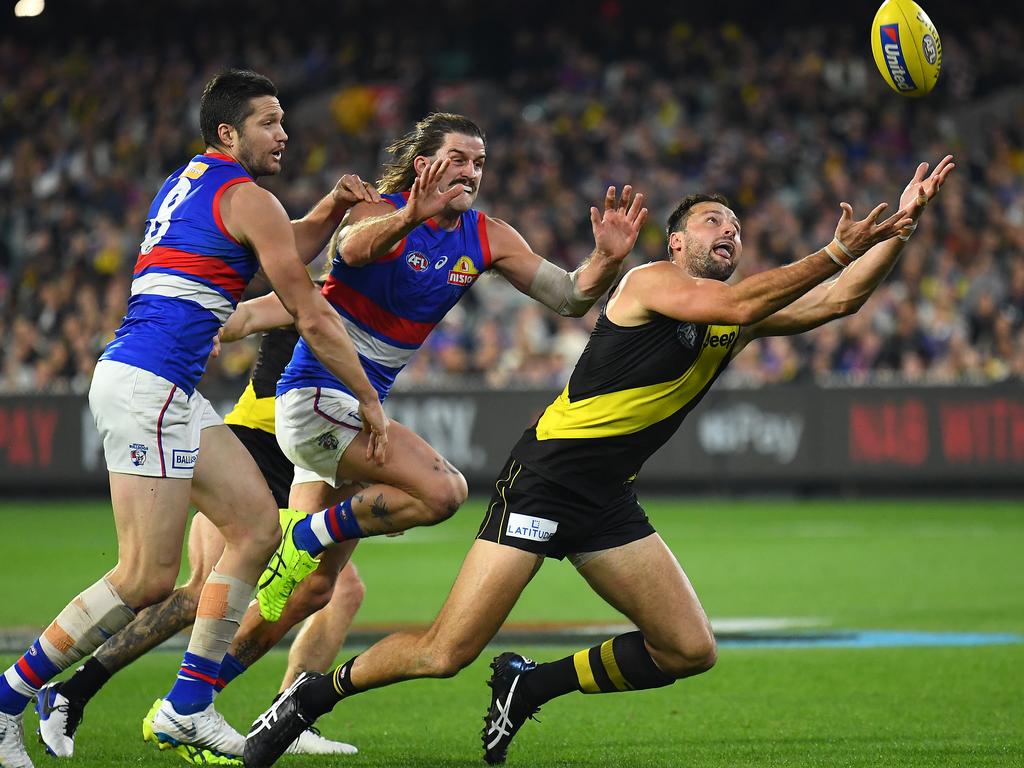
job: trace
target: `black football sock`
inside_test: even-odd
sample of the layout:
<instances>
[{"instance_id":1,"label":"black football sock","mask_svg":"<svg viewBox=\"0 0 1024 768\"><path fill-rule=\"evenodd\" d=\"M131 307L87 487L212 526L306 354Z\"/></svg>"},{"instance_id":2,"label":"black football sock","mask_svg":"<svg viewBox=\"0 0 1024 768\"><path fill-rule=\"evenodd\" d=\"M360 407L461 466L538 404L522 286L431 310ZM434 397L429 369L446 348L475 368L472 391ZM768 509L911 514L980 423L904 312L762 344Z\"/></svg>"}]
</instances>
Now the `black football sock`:
<instances>
[{"instance_id":1,"label":"black football sock","mask_svg":"<svg viewBox=\"0 0 1024 768\"><path fill-rule=\"evenodd\" d=\"M605 693L656 688L672 684L676 680L660 670L648 652L642 634L637 631L615 637L597 646L584 650L552 663L538 665L534 670L524 674L521 683L528 698L538 706L558 696L577 690L587 693Z\"/></svg>"},{"instance_id":2,"label":"black football sock","mask_svg":"<svg viewBox=\"0 0 1024 768\"><path fill-rule=\"evenodd\" d=\"M345 698L360 692L351 682L350 677L352 665L357 657L354 657L346 663L335 668L334 672L322 676L300 689L298 694L305 714L318 718L332 710L337 703Z\"/></svg>"},{"instance_id":3,"label":"black football sock","mask_svg":"<svg viewBox=\"0 0 1024 768\"><path fill-rule=\"evenodd\" d=\"M83 705L89 701L113 675L95 658L91 657L87 662L76 670L73 676L66 681L59 684L59 693L67 698Z\"/></svg>"}]
</instances>

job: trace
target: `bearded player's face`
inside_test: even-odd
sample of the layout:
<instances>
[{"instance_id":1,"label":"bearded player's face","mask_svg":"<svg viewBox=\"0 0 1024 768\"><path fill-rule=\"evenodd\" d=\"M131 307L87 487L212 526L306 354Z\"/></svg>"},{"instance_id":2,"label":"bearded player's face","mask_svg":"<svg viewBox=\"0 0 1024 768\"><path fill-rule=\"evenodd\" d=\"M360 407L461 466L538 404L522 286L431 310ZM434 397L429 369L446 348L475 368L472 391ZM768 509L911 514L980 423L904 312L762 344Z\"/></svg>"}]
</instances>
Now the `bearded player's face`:
<instances>
[{"instance_id":1,"label":"bearded player's face","mask_svg":"<svg viewBox=\"0 0 1024 768\"><path fill-rule=\"evenodd\" d=\"M456 133L445 135L444 142L433 158L449 159L450 164L438 187L444 192L454 186L461 186L464 193L459 195L448 205L451 211L461 213L470 209L476 201L482 179L486 155L484 142L479 137Z\"/></svg>"},{"instance_id":2,"label":"bearded player's face","mask_svg":"<svg viewBox=\"0 0 1024 768\"><path fill-rule=\"evenodd\" d=\"M672 233L672 237L678 237L683 259L683 265L690 274L697 277L724 281L732 275L738 263L742 250L739 221L732 210L718 202L701 202L693 206L681 231Z\"/></svg>"},{"instance_id":3,"label":"bearded player's face","mask_svg":"<svg viewBox=\"0 0 1024 768\"><path fill-rule=\"evenodd\" d=\"M274 175L281 171L281 161L288 137L283 127L283 111L277 98L270 96L263 96L252 99L253 111L244 121L241 129L238 134L238 158L242 165L255 177Z\"/></svg>"}]
</instances>

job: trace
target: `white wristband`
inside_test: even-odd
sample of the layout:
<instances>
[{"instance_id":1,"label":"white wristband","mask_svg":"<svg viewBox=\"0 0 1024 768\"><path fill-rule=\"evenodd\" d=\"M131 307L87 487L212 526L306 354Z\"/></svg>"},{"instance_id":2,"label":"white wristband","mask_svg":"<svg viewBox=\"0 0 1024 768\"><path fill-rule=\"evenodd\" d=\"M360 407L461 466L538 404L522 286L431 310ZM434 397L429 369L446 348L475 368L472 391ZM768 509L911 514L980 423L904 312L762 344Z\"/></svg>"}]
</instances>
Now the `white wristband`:
<instances>
[{"instance_id":1,"label":"white wristband","mask_svg":"<svg viewBox=\"0 0 1024 768\"><path fill-rule=\"evenodd\" d=\"M846 257L850 260L850 264L856 258L844 243L835 236L833 240Z\"/></svg>"},{"instance_id":2,"label":"white wristband","mask_svg":"<svg viewBox=\"0 0 1024 768\"><path fill-rule=\"evenodd\" d=\"M830 247L831 243L824 247L823 249L833 262L835 262L841 269L845 269L853 261L843 262L837 255L833 253ZM834 240L833 242L838 242L838 240Z\"/></svg>"},{"instance_id":3,"label":"white wristband","mask_svg":"<svg viewBox=\"0 0 1024 768\"><path fill-rule=\"evenodd\" d=\"M918 226L918 222L913 222L913 223L903 228L897 236L900 240L904 242L908 241Z\"/></svg>"}]
</instances>

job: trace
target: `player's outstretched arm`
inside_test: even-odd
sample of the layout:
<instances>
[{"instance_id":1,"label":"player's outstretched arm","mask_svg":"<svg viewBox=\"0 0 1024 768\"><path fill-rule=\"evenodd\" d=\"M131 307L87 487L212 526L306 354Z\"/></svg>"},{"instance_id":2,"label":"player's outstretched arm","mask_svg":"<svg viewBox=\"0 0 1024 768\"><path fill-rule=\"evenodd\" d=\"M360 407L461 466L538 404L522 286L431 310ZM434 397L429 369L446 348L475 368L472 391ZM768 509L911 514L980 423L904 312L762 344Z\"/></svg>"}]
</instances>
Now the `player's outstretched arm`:
<instances>
[{"instance_id":1,"label":"player's outstretched arm","mask_svg":"<svg viewBox=\"0 0 1024 768\"><path fill-rule=\"evenodd\" d=\"M256 252L262 267L284 306L295 319L296 328L325 367L345 384L359 400L364 427L371 433L366 454L382 464L386 457L388 420L382 409L377 392L370 383L340 317L329 305L309 277L295 250L294 238L286 213L278 200L268 192L251 183L231 187L221 199L221 215L226 227L241 242L248 244Z\"/></svg>"},{"instance_id":2,"label":"player's outstretched arm","mask_svg":"<svg viewBox=\"0 0 1024 768\"><path fill-rule=\"evenodd\" d=\"M224 343L233 342L258 332L291 325L295 322L294 318L284 305L278 295L274 291L263 296L239 303L220 331L219 340Z\"/></svg>"},{"instance_id":3,"label":"player's outstretched arm","mask_svg":"<svg viewBox=\"0 0 1024 768\"><path fill-rule=\"evenodd\" d=\"M357 174L345 174L340 178L331 192L321 200L302 218L291 222L297 250L300 257L304 263L308 264L322 251L329 238L341 223L346 213L356 204L362 202L373 204L380 202L380 195L371 183L363 181Z\"/></svg>"},{"instance_id":4,"label":"player's outstretched arm","mask_svg":"<svg viewBox=\"0 0 1024 768\"><path fill-rule=\"evenodd\" d=\"M683 321L744 326L754 324L791 303L839 270L839 254L849 252L850 258L857 259L877 243L894 237L912 221L902 209L880 223L877 219L888 204L879 204L862 220L854 220L852 208L845 202L840 204L843 211L832 243L819 251L791 264L756 274L732 285L717 280L692 277L675 263L659 262L636 268L627 275L609 306L609 318L617 323L631 325L645 322L654 313Z\"/></svg>"},{"instance_id":5,"label":"player's outstretched arm","mask_svg":"<svg viewBox=\"0 0 1024 768\"><path fill-rule=\"evenodd\" d=\"M462 186L454 186L442 192L438 186L451 161L446 158L434 162L424 168L414 181L406 205L398 210L386 202L356 204L349 216L347 224L340 232L337 251L346 264L357 267L366 265L392 252L411 231L428 219L441 213L450 202L463 192Z\"/></svg>"},{"instance_id":6,"label":"player's outstretched arm","mask_svg":"<svg viewBox=\"0 0 1024 768\"><path fill-rule=\"evenodd\" d=\"M952 155L947 155L935 167L931 174L926 177L928 163L920 163L914 175L901 194L900 207L913 221L898 236L874 245L861 257L840 273L836 280L819 285L788 306L744 330L746 340L764 336L797 334L812 329L832 320L857 312L895 266L906 242L910 238L925 207L938 193L955 166Z\"/></svg>"},{"instance_id":7,"label":"player's outstretched arm","mask_svg":"<svg viewBox=\"0 0 1024 768\"><path fill-rule=\"evenodd\" d=\"M627 184L619 198L614 187L608 188L602 213L594 206L590 212L596 247L586 261L570 273L533 252L525 240L514 228L499 219L487 219L487 229L494 267L516 288L562 315L579 317L585 314L599 297L605 293L617 277L623 260L632 249L649 211L643 206L644 196L638 193L634 198L632 188Z\"/></svg>"}]
</instances>

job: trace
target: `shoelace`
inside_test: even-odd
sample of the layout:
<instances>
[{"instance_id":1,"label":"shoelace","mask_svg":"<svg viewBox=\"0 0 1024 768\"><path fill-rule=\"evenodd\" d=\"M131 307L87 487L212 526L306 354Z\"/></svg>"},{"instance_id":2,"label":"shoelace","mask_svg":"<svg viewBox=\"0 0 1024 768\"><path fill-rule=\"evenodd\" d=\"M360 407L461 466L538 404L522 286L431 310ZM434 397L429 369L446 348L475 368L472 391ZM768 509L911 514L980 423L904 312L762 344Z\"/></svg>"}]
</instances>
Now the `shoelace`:
<instances>
[{"instance_id":1,"label":"shoelace","mask_svg":"<svg viewBox=\"0 0 1024 768\"><path fill-rule=\"evenodd\" d=\"M84 718L84 707L73 705L72 700L66 698L67 703L54 706L51 710L64 713L66 717L64 732L65 736L72 737Z\"/></svg>"}]
</instances>

